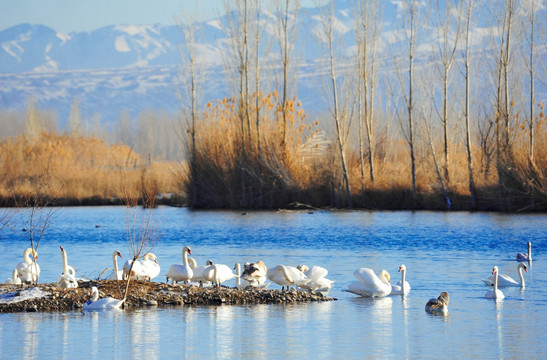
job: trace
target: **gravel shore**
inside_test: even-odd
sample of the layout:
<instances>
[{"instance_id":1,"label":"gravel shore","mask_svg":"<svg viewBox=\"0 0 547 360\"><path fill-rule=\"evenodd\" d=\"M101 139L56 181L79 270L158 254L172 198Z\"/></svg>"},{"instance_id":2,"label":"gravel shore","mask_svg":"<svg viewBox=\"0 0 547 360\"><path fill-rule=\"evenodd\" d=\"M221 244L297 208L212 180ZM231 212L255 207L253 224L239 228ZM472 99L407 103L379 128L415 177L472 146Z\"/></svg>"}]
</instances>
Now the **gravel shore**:
<instances>
[{"instance_id":1,"label":"gravel shore","mask_svg":"<svg viewBox=\"0 0 547 360\"><path fill-rule=\"evenodd\" d=\"M320 293L311 293L294 289L287 291L263 289L240 289L223 287L219 289L213 288L201 288L197 286L178 284L172 285L163 283L136 281L130 283L129 294L125 302L125 309L134 309L152 306L214 305L227 304L273 304L318 301L331 301L337 299L328 297ZM0 284L0 313L17 312L39 312L80 310L85 302L90 299L90 287L95 286L100 290L100 297L110 297L122 300L126 282L111 280L98 281L80 282L78 288L72 289L63 289L57 288L55 283L47 284L41 284L37 286Z\"/></svg>"}]
</instances>

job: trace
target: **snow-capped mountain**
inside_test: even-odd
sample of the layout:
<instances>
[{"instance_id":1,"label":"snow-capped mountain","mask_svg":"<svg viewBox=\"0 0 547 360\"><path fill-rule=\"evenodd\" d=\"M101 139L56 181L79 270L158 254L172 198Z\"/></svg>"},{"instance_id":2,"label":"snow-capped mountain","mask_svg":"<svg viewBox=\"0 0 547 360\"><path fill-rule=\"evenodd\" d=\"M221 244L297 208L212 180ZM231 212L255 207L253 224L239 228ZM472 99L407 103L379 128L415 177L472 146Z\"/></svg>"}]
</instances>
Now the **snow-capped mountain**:
<instances>
[{"instance_id":1,"label":"snow-capped mountain","mask_svg":"<svg viewBox=\"0 0 547 360\"><path fill-rule=\"evenodd\" d=\"M184 43L183 30L178 26L151 25L147 26L117 25L104 27L94 31L63 34L43 25L22 24L0 31L0 109L21 110L26 108L30 98L41 108L57 110L61 126L68 116L71 106L76 100L79 104L82 116L89 118L98 114L103 122L113 122L125 109L136 117L141 110L155 109L173 113L181 107L177 92L183 91L178 76L188 70L181 67L181 47ZM319 14L323 9L310 8L299 11L298 37L294 40L295 55L299 76L297 94L308 112L322 112L326 107L322 100L319 77L326 68L320 57L324 54L318 45L322 25ZM225 73L227 34L222 28L228 20L224 18L196 24L199 36L198 61L203 67L203 102L231 96ZM403 52L404 44L396 14L398 1L383 3L382 31L377 46L383 53L378 56L385 74L394 73L393 60ZM335 20L333 25L337 38L338 54L348 55L355 51L354 19L355 1L342 0L336 2ZM265 11L261 15L261 22L266 23L263 40L265 44L262 57L269 60L278 55L278 44L275 39L275 15ZM419 51L432 52L436 34L431 27L425 26ZM485 27L477 30L474 41L480 49L480 42L489 43L489 30ZM537 87L545 95L547 90ZM401 40L401 46L392 45ZM544 58L546 50L542 48Z\"/></svg>"}]
</instances>

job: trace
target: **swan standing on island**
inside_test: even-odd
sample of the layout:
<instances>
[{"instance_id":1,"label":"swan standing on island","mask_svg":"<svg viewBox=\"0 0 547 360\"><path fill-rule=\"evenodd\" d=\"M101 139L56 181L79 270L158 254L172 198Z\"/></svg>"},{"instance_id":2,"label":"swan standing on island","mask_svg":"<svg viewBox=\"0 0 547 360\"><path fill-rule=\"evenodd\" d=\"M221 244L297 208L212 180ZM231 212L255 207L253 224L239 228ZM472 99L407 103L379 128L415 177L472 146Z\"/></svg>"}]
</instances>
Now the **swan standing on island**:
<instances>
[{"instance_id":1,"label":"swan standing on island","mask_svg":"<svg viewBox=\"0 0 547 360\"><path fill-rule=\"evenodd\" d=\"M198 283L199 283L201 287L203 284L203 271L209 266L214 264L211 260L207 260L205 265L200 265L198 266L196 261L193 257L188 257L188 262L191 268L192 268L193 274L191 280Z\"/></svg>"},{"instance_id":2,"label":"swan standing on island","mask_svg":"<svg viewBox=\"0 0 547 360\"><path fill-rule=\"evenodd\" d=\"M264 262L262 260L252 263L244 263L244 270L241 276L244 280L248 282L250 286L258 288L263 288L267 287L270 283L266 283L267 275L268 270Z\"/></svg>"},{"instance_id":3,"label":"swan standing on island","mask_svg":"<svg viewBox=\"0 0 547 360\"><path fill-rule=\"evenodd\" d=\"M22 283L20 278L19 278L17 269L14 269L12 274L12 278L8 278L6 281L6 284L21 285Z\"/></svg>"},{"instance_id":4,"label":"swan standing on island","mask_svg":"<svg viewBox=\"0 0 547 360\"><path fill-rule=\"evenodd\" d=\"M27 248L24 252L23 256L24 262L18 264L16 268L19 277L22 283L27 284L37 284L39 278L40 272L40 268L37 263L38 255L37 251L32 248ZM30 256L32 256L32 261Z\"/></svg>"},{"instance_id":5,"label":"swan standing on island","mask_svg":"<svg viewBox=\"0 0 547 360\"><path fill-rule=\"evenodd\" d=\"M278 265L277 267L271 268L267 270L267 276L269 280L281 286L282 286L282 291L287 287L287 291L291 285L302 287L310 281L303 272L292 266Z\"/></svg>"},{"instance_id":6,"label":"swan standing on island","mask_svg":"<svg viewBox=\"0 0 547 360\"><path fill-rule=\"evenodd\" d=\"M508 275L504 274L498 274L498 287L518 287L525 288L525 282L524 277L522 272L523 270L527 272L527 266L523 263L518 263L517 270L519 278L519 282L516 281ZM496 275L490 275L489 279L484 279L482 280L485 284L490 286L494 286L494 283Z\"/></svg>"},{"instance_id":7,"label":"swan standing on island","mask_svg":"<svg viewBox=\"0 0 547 360\"><path fill-rule=\"evenodd\" d=\"M202 273L202 277L204 281L210 281L215 284L219 289L220 287L221 283L239 277L233 273L231 268L226 265L222 264L214 264L207 267Z\"/></svg>"},{"instance_id":8,"label":"swan standing on island","mask_svg":"<svg viewBox=\"0 0 547 360\"><path fill-rule=\"evenodd\" d=\"M171 278L173 284L180 281L186 282L193 278L193 272L192 268L188 265L188 254L192 255L191 249L189 246L185 246L182 251L183 265L177 264L173 264L169 269L166 275L166 284Z\"/></svg>"},{"instance_id":9,"label":"swan standing on island","mask_svg":"<svg viewBox=\"0 0 547 360\"><path fill-rule=\"evenodd\" d=\"M518 254L517 252L516 260L519 261L532 261L531 247L531 243L529 240L527 243L528 248L528 252L527 254L519 252Z\"/></svg>"},{"instance_id":10,"label":"swan standing on island","mask_svg":"<svg viewBox=\"0 0 547 360\"><path fill-rule=\"evenodd\" d=\"M117 257L122 257L120 251L114 251L112 255L113 266L113 270L110 274L107 279L110 280L122 280L123 278L123 271L118 269Z\"/></svg>"},{"instance_id":11,"label":"swan standing on island","mask_svg":"<svg viewBox=\"0 0 547 360\"><path fill-rule=\"evenodd\" d=\"M160 274L160 265L158 264L156 255L152 253L147 253L140 262L141 268L141 274L139 274L139 278L144 280L149 281L156 277Z\"/></svg>"},{"instance_id":12,"label":"swan standing on island","mask_svg":"<svg viewBox=\"0 0 547 360\"><path fill-rule=\"evenodd\" d=\"M84 302L83 309L86 310L121 310L121 307L125 300L126 299L120 300L108 297L99 299L99 290L94 286L91 288L92 298L85 303Z\"/></svg>"},{"instance_id":13,"label":"swan standing on island","mask_svg":"<svg viewBox=\"0 0 547 360\"><path fill-rule=\"evenodd\" d=\"M65 289L72 288L78 288L78 283L75 276L75 271L73 267L68 264L67 257L67 253L61 245L60 247L62 258L63 269L62 274L58 277L57 281L58 287Z\"/></svg>"},{"instance_id":14,"label":"swan standing on island","mask_svg":"<svg viewBox=\"0 0 547 360\"><path fill-rule=\"evenodd\" d=\"M485 293L485 297L491 299L500 299L498 300L504 299L504 295L502 291L498 289L498 267L494 265L492 272L494 276L494 288L489 290Z\"/></svg>"},{"instance_id":15,"label":"swan standing on island","mask_svg":"<svg viewBox=\"0 0 547 360\"><path fill-rule=\"evenodd\" d=\"M142 270L141 263L138 261L134 261L131 259L125 262L123 266L123 279L126 280L130 277L133 280L139 280L139 276L142 272Z\"/></svg>"},{"instance_id":16,"label":"swan standing on island","mask_svg":"<svg viewBox=\"0 0 547 360\"><path fill-rule=\"evenodd\" d=\"M448 292L442 292L437 299L433 298L431 299L426 303L425 308L426 312L434 314L441 314L446 315L448 311L448 305L450 300Z\"/></svg>"},{"instance_id":17,"label":"swan standing on island","mask_svg":"<svg viewBox=\"0 0 547 360\"><path fill-rule=\"evenodd\" d=\"M314 266L310 269L305 265L298 265L296 268L303 272L306 278L310 280L309 282L299 287L311 291L322 292L324 293L329 292L333 285L334 281L326 278L328 274L328 270L320 266Z\"/></svg>"},{"instance_id":18,"label":"swan standing on island","mask_svg":"<svg viewBox=\"0 0 547 360\"><path fill-rule=\"evenodd\" d=\"M385 270L381 271L378 277L371 268L361 268L354 271L354 275L359 281L351 283L345 291L348 292L365 297L384 297L389 295L392 290L389 273Z\"/></svg>"},{"instance_id":19,"label":"swan standing on island","mask_svg":"<svg viewBox=\"0 0 547 360\"><path fill-rule=\"evenodd\" d=\"M405 295L409 293L411 289L411 287L409 283L405 280L406 276L406 266L403 264L401 264L398 271L401 272L401 281L397 282L397 284L393 284L391 285L392 289L391 291L391 295Z\"/></svg>"}]
</instances>

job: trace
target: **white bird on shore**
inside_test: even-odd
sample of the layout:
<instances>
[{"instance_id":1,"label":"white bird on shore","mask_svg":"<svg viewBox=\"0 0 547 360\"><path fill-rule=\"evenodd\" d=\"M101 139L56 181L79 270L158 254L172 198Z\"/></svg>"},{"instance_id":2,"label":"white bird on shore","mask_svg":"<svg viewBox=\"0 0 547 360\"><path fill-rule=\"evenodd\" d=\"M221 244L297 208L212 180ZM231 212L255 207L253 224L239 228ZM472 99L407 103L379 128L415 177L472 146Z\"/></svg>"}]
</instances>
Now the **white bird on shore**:
<instances>
[{"instance_id":1,"label":"white bird on shore","mask_svg":"<svg viewBox=\"0 0 547 360\"><path fill-rule=\"evenodd\" d=\"M59 287L64 289L73 288L78 288L78 283L76 279L75 272L74 268L68 264L67 258L67 254L64 248L61 245L60 247L62 258L63 270L61 275L57 278L57 283Z\"/></svg>"},{"instance_id":2,"label":"white bird on shore","mask_svg":"<svg viewBox=\"0 0 547 360\"><path fill-rule=\"evenodd\" d=\"M188 262L188 254L192 255L191 248L185 245L182 251L183 264L173 264L169 269L166 275L166 284L171 278L173 284L180 281L186 282L193 278L193 271Z\"/></svg>"},{"instance_id":3,"label":"white bird on shore","mask_svg":"<svg viewBox=\"0 0 547 360\"><path fill-rule=\"evenodd\" d=\"M332 288L334 281L326 278L328 274L328 270L320 266L314 266L310 269L305 265L298 265L296 268L303 272L307 279L310 281L304 285L298 286L306 290L327 293Z\"/></svg>"},{"instance_id":4,"label":"white bird on shore","mask_svg":"<svg viewBox=\"0 0 547 360\"><path fill-rule=\"evenodd\" d=\"M156 255L152 253L147 253L140 262L141 268L141 273L139 277L145 280L150 281L159 275L161 270L159 265L157 259Z\"/></svg>"},{"instance_id":5,"label":"white bird on shore","mask_svg":"<svg viewBox=\"0 0 547 360\"><path fill-rule=\"evenodd\" d=\"M202 277L204 281L210 281L218 287L224 282L238 277L237 275L233 273L231 268L226 265L222 264L215 264L208 266L204 271L203 269Z\"/></svg>"},{"instance_id":6,"label":"white bird on shore","mask_svg":"<svg viewBox=\"0 0 547 360\"><path fill-rule=\"evenodd\" d=\"M84 302L83 309L86 310L121 310L121 307L125 300L126 299L120 300L108 297L99 299L99 290L94 286L91 288L92 298L85 303Z\"/></svg>"},{"instance_id":7,"label":"white bird on shore","mask_svg":"<svg viewBox=\"0 0 547 360\"><path fill-rule=\"evenodd\" d=\"M267 270L267 276L269 280L281 286L283 291L286 287L288 291L290 286L294 285L295 286L302 287L310 281L303 272L292 266L278 265L275 267Z\"/></svg>"},{"instance_id":8,"label":"white bird on shore","mask_svg":"<svg viewBox=\"0 0 547 360\"><path fill-rule=\"evenodd\" d=\"M19 278L17 269L14 269L12 274L12 278L8 278L6 281L6 284L21 285L22 283L20 278Z\"/></svg>"},{"instance_id":9,"label":"white bird on shore","mask_svg":"<svg viewBox=\"0 0 547 360\"><path fill-rule=\"evenodd\" d=\"M192 268L193 274L191 280L195 282L200 284L201 287L203 284L203 272L208 266L213 265L213 264L211 260L207 260L205 265L200 265L198 266L196 261L193 257L189 257L188 262L191 268Z\"/></svg>"},{"instance_id":10,"label":"white bird on shore","mask_svg":"<svg viewBox=\"0 0 547 360\"><path fill-rule=\"evenodd\" d=\"M244 263L244 270L241 276L242 279L248 282L248 286L249 285L256 288L266 288L270 283L266 283L267 275L267 268L264 262L262 260L252 263Z\"/></svg>"},{"instance_id":11,"label":"white bird on shore","mask_svg":"<svg viewBox=\"0 0 547 360\"><path fill-rule=\"evenodd\" d=\"M40 273L40 268L38 264L37 265L38 254L36 250L32 248L27 248L23 254L24 262L18 264L16 268L19 277L22 283L27 284L36 284L38 281ZM31 257L32 255L32 261Z\"/></svg>"}]
</instances>

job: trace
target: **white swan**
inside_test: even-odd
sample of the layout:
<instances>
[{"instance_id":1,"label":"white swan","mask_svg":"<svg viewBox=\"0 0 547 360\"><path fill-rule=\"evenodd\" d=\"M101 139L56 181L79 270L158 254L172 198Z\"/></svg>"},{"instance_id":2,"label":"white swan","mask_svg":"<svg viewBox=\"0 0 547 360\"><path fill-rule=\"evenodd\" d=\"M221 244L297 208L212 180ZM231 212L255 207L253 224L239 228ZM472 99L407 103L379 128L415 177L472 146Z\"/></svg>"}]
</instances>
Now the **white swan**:
<instances>
[{"instance_id":1,"label":"white swan","mask_svg":"<svg viewBox=\"0 0 547 360\"><path fill-rule=\"evenodd\" d=\"M239 277L233 273L231 268L226 265L222 264L214 264L207 267L202 273L202 277L204 281L210 281L214 283L218 288L224 282L234 278Z\"/></svg>"},{"instance_id":2,"label":"white swan","mask_svg":"<svg viewBox=\"0 0 547 360\"><path fill-rule=\"evenodd\" d=\"M425 306L425 310L429 313L436 314L447 314L449 301L450 300L448 292L442 292L437 299L433 298L428 301Z\"/></svg>"},{"instance_id":3,"label":"white swan","mask_svg":"<svg viewBox=\"0 0 547 360\"><path fill-rule=\"evenodd\" d=\"M301 287L305 285L310 281L303 272L292 266L278 265L275 267L267 270L267 278L271 281L281 286L283 291L286 286L288 291L290 285Z\"/></svg>"},{"instance_id":4,"label":"white swan","mask_svg":"<svg viewBox=\"0 0 547 360\"><path fill-rule=\"evenodd\" d=\"M62 274L58 277L57 281L58 287L65 289L70 288L78 288L78 283L75 276L75 271L73 267L68 265L67 256L66 252L62 246L60 246L61 253L62 257L63 269Z\"/></svg>"},{"instance_id":5,"label":"white swan","mask_svg":"<svg viewBox=\"0 0 547 360\"><path fill-rule=\"evenodd\" d=\"M40 273L40 268L37 263L38 255L37 251L32 248L27 248L23 254L24 262L18 264L16 268L19 277L23 283L28 284L37 284ZM32 261L30 256L32 256Z\"/></svg>"},{"instance_id":6,"label":"white swan","mask_svg":"<svg viewBox=\"0 0 547 360\"><path fill-rule=\"evenodd\" d=\"M138 275L145 280L150 281L156 277L160 274L160 266L157 261L157 256L152 253L147 253L140 262L141 266L141 274Z\"/></svg>"},{"instance_id":7,"label":"white swan","mask_svg":"<svg viewBox=\"0 0 547 360\"><path fill-rule=\"evenodd\" d=\"M14 269L12 274L12 278L8 278L6 281L6 284L21 285L22 283L20 278L19 278L17 269Z\"/></svg>"},{"instance_id":8,"label":"white swan","mask_svg":"<svg viewBox=\"0 0 547 360\"><path fill-rule=\"evenodd\" d=\"M262 260L257 262L251 263L244 263L244 270L241 276L244 280L248 282L250 286L258 288L263 288L267 287L270 283L266 283L267 275L267 268L264 262Z\"/></svg>"},{"instance_id":9,"label":"white swan","mask_svg":"<svg viewBox=\"0 0 547 360\"><path fill-rule=\"evenodd\" d=\"M494 265L492 272L493 275L494 273L494 285L493 289L488 290L485 294L486 299L487 298L494 299L500 299L498 300L504 299L504 295L502 291L498 289L498 267Z\"/></svg>"},{"instance_id":10,"label":"white swan","mask_svg":"<svg viewBox=\"0 0 547 360\"><path fill-rule=\"evenodd\" d=\"M498 287L518 287L525 288L525 282L524 277L522 271L523 270L527 272L527 266L523 263L518 263L517 270L519 278L519 282L516 281L508 275L504 274L498 274ZM493 287L496 275L490 275L489 279L485 279L481 280L486 284Z\"/></svg>"},{"instance_id":11,"label":"white swan","mask_svg":"<svg viewBox=\"0 0 547 360\"><path fill-rule=\"evenodd\" d=\"M183 263L182 265L178 264L173 264L169 269L166 275L166 284L171 278L173 284L176 282L182 281L186 282L193 278L193 272L192 268L188 265L188 254L192 255L191 249L189 246L185 246L182 251Z\"/></svg>"},{"instance_id":12,"label":"white swan","mask_svg":"<svg viewBox=\"0 0 547 360\"><path fill-rule=\"evenodd\" d=\"M516 260L519 261L532 261L531 247L531 243L529 240L527 243L528 249L528 253L520 253L522 252L517 253Z\"/></svg>"},{"instance_id":13,"label":"white swan","mask_svg":"<svg viewBox=\"0 0 547 360\"><path fill-rule=\"evenodd\" d=\"M200 265L198 266L196 261L193 257L188 257L188 262L191 268L192 268L193 274L191 280L198 283L199 283L201 287L203 284L203 272L208 266L213 265L212 261L211 260L207 260L205 265Z\"/></svg>"},{"instance_id":14,"label":"white swan","mask_svg":"<svg viewBox=\"0 0 547 360\"><path fill-rule=\"evenodd\" d=\"M126 280L130 277L133 280L139 280L139 277L142 273L142 269L141 264L138 260L134 262L131 258L124 263L123 268L123 279Z\"/></svg>"},{"instance_id":15,"label":"white swan","mask_svg":"<svg viewBox=\"0 0 547 360\"><path fill-rule=\"evenodd\" d=\"M84 302L83 309L86 310L121 310L121 307L125 300L126 299L120 300L108 297L100 299L98 299L99 293L98 289L94 286L91 288L92 298L85 303Z\"/></svg>"},{"instance_id":16,"label":"white swan","mask_svg":"<svg viewBox=\"0 0 547 360\"><path fill-rule=\"evenodd\" d=\"M372 269L366 268L361 268L354 271L354 275L359 281L349 284L347 289L345 291L366 297L385 297L391 293L390 275L386 270L382 270L379 276L376 275Z\"/></svg>"},{"instance_id":17,"label":"white swan","mask_svg":"<svg viewBox=\"0 0 547 360\"><path fill-rule=\"evenodd\" d=\"M117 257L122 257L120 251L114 251L112 255L113 266L113 270L110 274L107 279L110 280L122 280L123 278L123 270L119 270L117 261Z\"/></svg>"},{"instance_id":18,"label":"white swan","mask_svg":"<svg viewBox=\"0 0 547 360\"><path fill-rule=\"evenodd\" d=\"M334 281L326 278L328 274L328 270L320 266L314 266L310 269L305 265L298 265L296 268L303 272L306 278L310 280L309 282L299 287L306 289L310 291L322 292L324 293L329 292L333 285Z\"/></svg>"},{"instance_id":19,"label":"white swan","mask_svg":"<svg viewBox=\"0 0 547 360\"><path fill-rule=\"evenodd\" d=\"M405 280L406 278L406 266L403 264L401 264L398 271L401 272L401 281L397 282L397 284L393 284L391 285L392 289L391 291L391 295L405 295L409 293L411 289L411 287L409 283Z\"/></svg>"}]
</instances>

